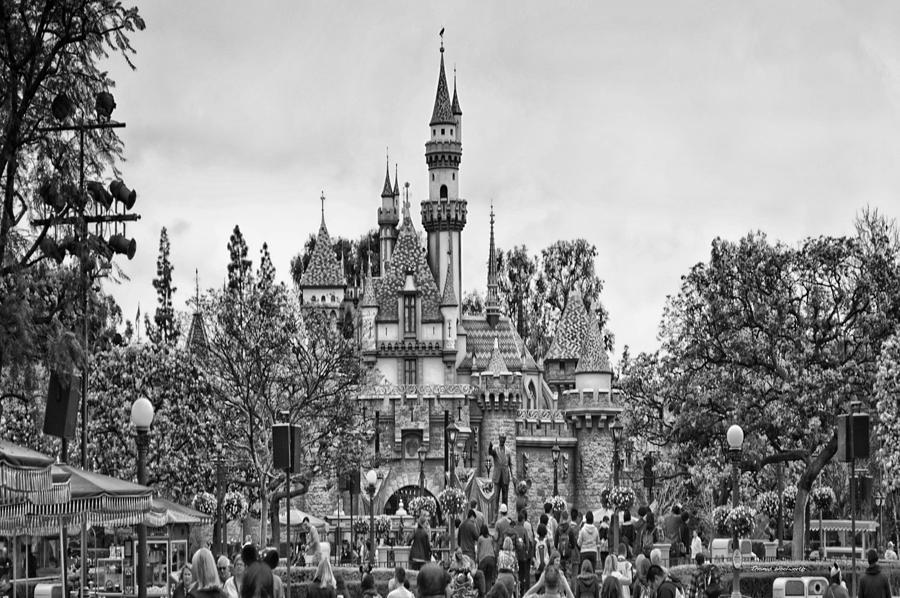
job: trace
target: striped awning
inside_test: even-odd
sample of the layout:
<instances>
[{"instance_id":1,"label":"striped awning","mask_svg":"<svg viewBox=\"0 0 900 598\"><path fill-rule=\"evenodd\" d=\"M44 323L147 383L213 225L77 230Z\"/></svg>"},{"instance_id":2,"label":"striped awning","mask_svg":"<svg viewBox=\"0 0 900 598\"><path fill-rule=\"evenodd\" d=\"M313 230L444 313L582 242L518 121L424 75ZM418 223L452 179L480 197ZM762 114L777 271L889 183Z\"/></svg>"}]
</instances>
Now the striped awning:
<instances>
[{"instance_id":1,"label":"striped awning","mask_svg":"<svg viewBox=\"0 0 900 598\"><path fill-rule=\"evenodd\" d=\"M152 512L144 522L151 527L161 527L168 524L192 524L211 523L214 519L210 516L191 508L163 498L158 497L153 499L153 508ZM162 518L158 517L158 512L162 512Z\"/></svg>"},{"instance_id":2,"label":"striped awning","mask_svg":"<svg viewBox=\"0 0 900 598\"><path fill-rule=\"evenodd\" d=\"M13 501L17 500L16 493L46 491L51 489L53 482L51 474L52 458L27 448L5 440L0 440L0 502Z\"/></svg>"}]
</instances>

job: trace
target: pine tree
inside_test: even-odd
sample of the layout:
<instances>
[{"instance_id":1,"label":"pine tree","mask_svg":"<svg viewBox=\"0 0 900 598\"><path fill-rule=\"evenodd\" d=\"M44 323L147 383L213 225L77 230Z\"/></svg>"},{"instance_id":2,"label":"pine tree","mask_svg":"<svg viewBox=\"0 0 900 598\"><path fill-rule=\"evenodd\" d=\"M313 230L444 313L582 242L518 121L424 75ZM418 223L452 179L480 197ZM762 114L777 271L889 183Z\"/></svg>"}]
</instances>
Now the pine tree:
<instances>
[{"instance_id":1,"label":"pine tree","mask_svg":"<svg viewBox=\"0 0 900 598\"><path fill-rule=\"evenodd\" d=\"M242 295L247 291L249 286L252 281L252 261L247 259L248 249L245 241L238 225L236 225L230 238L228 245L228 249L230 256L230 260L227 267L228 273L228 290Z\"/></svg>"},{"instance_id":2,"label":"pine tree","mask_svg":"<svg viewBox=\"0 0 900 598\"><path fill-rule=\"evenodd\" d=\"M173 305L173 296L177 288L172 285L172 274L174 269L170 261L170 244L166 228L162 227L160 235L159 255L157 261L157 276L152 283L157 293L158 304L154 316L155 330L148 327L148 333L155 344L175 344L180 334L179 326L176 321Z\"/></svg>"},{"instance_id":3,"label":"pine tree","mask_svg":"<svg viewBox=\"0 0 900 598\"><path fill-rule=\"evenodd\" d=\"M267 245L267 243L264 243L261 250L260 265L257 274L259 287L264 290L272 287L275 282L275 269L271 259Z\"/></svg>"}]
</instances>

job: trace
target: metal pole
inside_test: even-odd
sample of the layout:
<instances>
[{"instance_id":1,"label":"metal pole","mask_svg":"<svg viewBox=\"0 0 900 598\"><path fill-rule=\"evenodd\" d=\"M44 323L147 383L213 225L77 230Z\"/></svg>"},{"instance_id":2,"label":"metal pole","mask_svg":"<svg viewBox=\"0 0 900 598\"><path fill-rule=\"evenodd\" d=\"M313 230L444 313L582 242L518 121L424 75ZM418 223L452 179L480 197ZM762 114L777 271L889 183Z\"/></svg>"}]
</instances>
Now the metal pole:
<instances>
[{"instance_id":1,"label":"metal pole","mask_svg":"<svg viewBox=\"0 0 900 598\"><path fill-rule=\"evenodd\" d=\"M370 499L370 531L369 529L370 543L369 560L370 566L374 568L375 564L375 540L374 517L374 499L375 489L374 485L368 485L367 489Z\"/></svg>"},{"instance_id":2,"label":"metal pole","mask_svg":"<svg viewBox=\"0 0 900 598\"><path fill-rule=\"evenodd\" d=\"M214 529L214 542L217 554L226 554L224 548L226 532L225 531L226 523L224 520L224 512L222 504L224 497L225 476L223 459L220 456L216 461L216 477L217 499L217 504L216 523Z\"/></svg>"},{"instance_id":3,"label":"metal pole","mask_svg":"<svg viewBox=\"0 0 900 598\"><path fill-rule=\"evenodd\" d=\"M293 558L293 550L290 539L291 533L291 522L290 485L290 469L286 467L285 471L286 481L285 479L286 494L286 507L287 511L286 518L286 540L288 556L287 561L287 577L288 581L285 585L285 597L290 598L291 572L291 562Z\"/></svg>"},{"instance_id":4,"label":"metal pole","mask_svg":"<svg viewBox=\"0 0 900 598\"><path fill-rule=\"evenodd\" d=\"M783 462L779 461L777 465L777 478L778 500L778 553L780 559L783 554L784 523L783 504Z\"/></svg>"},{"instance_id":5,"label":"metal pole","mask_svg":"<svg viewBox=\"0 0 900 598\"><path fill-rule=\"evenodd\" d=\"M82 315L83 353L81 384L81 417L82 421L81 434L81 468L87 471L87 417L88 411L87 406L89 359L88 337L89 329L88 315L89 299L88 255L86 246L84 246L80 258L82 281L82 291L83 311ZM79 192L83 197L85 192L84 179L84 140L85 130L82 126L79 130ZM81 232L81 243L86 243L88 234L87 227L87 222L84 218L84 208L80 208L80 215L82 219Z\"/></svg>"},{"instance_id":6,"label":"metal pole","mask_svg":"<svg viewBox=\"0 0 900 598\"><path fill-rule=\"evenodd\" d=\"M138 539L137 569L136 582L138 587L137 592L138 598L147 598L147 582L146 578L147 560L147 538L146 525L142 522L137 525ZM146 463L149 444L149 437L148 430L144 429L138 429L137 434L138 464L138 483L143 486L147 485L147 476Z\"/></svg>"},{"instance_id":7,"label":"metal pole","mask_svg":"<svg viewBox=\"0 0 900 598\"><path fill-rule=\"evenodd\" d=\"M857 594L856 547L856 481L855 472L854 419L854 410L852 402L851 404L850 415L848 419L849 431L848 430L849 446L850 486L851 540L851 569L852 577L851 582L850 597L855 598Z\"/></svg>"},{"instance_id":8,"label":"metal pole","mask_svg":"<svg viewBox=\"0 0 900 598\"><path fill-rule=\"evenodd\" d=\"M558 459L554 459L554 484L553 489L554 487L554 496L558 496Z\"/></svg>"},{"instance_id":9,"label":"metal pole","mask_svg":"<svg viewBox=\"0 0 900 598\"><path fill-rule=\"evenodd\" d=\"M612 543L609 547L609 554L616 554L618 549L618 511L614 504L613 507L613 514L611 524ZM613 487L619 487L619 461L620 457L619 452L619 443L614 438L613 467Z\"/></svg>"},{"instance_id":10,"label":"metal pole","mask_svg":"<svg viewBox=\"0 0 900 598\"><path fill-rule=\"evenodd\" d=\"M739 471L740 449L732 449L731 458L732 456L732 480L733 484L732 501L732 507L736 509L739 505ZM733 567L732 598L741 598L740 581L740 569L735 565ZM731 535L735 553L740 550L738 534L736 528ZM733 564L735 563L734 554L733 555Z\"/></svg>"}]
</instances>

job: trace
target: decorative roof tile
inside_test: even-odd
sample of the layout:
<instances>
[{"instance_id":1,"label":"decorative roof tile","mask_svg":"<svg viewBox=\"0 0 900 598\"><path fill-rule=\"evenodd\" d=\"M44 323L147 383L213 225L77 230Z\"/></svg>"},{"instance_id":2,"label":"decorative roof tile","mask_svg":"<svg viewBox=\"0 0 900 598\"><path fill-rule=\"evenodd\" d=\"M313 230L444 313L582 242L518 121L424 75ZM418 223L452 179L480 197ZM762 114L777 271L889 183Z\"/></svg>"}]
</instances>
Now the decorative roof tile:
<instances>
[{"instance_id":1,"label":"decorative roof tile","mask_svg":"<svg viewBox=\"0 0 900 598\"><path fill-rule=\"evenodd\" d=\"M437 90L433 112L430 125L443 124L455 124L455 119L453 115L444 66L443 53L441 53L439 77Z\"/></svg>"},{"instance_id":2,"label":"decorative roof tile","mask_svg":"<svg viewBox=\"0 0 900 598\"><path fill-rule=\"evenodd\" d=\"M554 339L544 360L578 360L581 356L582 344L588 330L588 315L585 309L581 293L577 289L570 292L567 304L557 326Z\"/></svg>"},{"instance_id":3,"label":"decorative roof tile","mask_svg":"<svg viewBox=\"0 0 900 598\"><path fill-rule=\"evenodd\" d=\"M510 372L500 351L499 344L499 339L496 335L494 338L494 346L487 367L484 371L484 373L491 373L496 376L501 375L508 375Z\"/></svg>"},{"instance_id":4,"label":"decorative roof tile","mask_svg":"<svg viewBox=\"0 0 900 598\"><path fill-rule=\"evenodd\" d=\"M386 165L386 173L383 190L381 196L384 198L389 197L393 197L394 194L392 188L389 173L389 167L390 166Z\"/></svg>"},{"instance_id":5,"label":"decorative roof tile","mask_svg":"<svg viewBox=\"0 0 900 598\"><path fill-rule=\"evenodd\" d=\"M422 322L443 322L439 309L441 301L440 294L426 259L425 254L408 213L408 208L405 208L403 222L398 232L398 237L389 262L383 275L376 285L375 292L379 308L377 319L381 321L398 321L398 299L405 285L407 273L412 273L421 304Z\"/></svg>"},{"instance_id":6,"label":"decorative roof tile","mask_svg":"<svg viewBox=\"0 0 900 598\"><path fill-rule=\"evenodd\" d=\"M363 294L359 305L363 308L372 307L378 307L378 303L375 291L375 284L370 274L364 279L364 285Z\"/></svg>"},{"instance_id":7,"label":"decorative roof tile","mask_svg":"<svg viewBox=\"0 0 900 598\"><path fill-rule=\"evenodd\" d=\"M441 301L441 306L450 307L458 307L458 300L453 281L452 257L448 262L448 265L444 288Z\"/></svg>"},{"instance_id":8,"label":"decorative roof tile","mask_svg":"<svg viewBox=\"0 0 900 598\"><path fill-rule=\"evenodd\" d=\"M498 342L500 354L507 368L513 372L535 372L539 369L509 319L505 316L501 316L496 326L492 329L487 320L485 315L479 316L465 316L460 323L460 328L466 331L466 350L472 357L470 368L473 372L485 371L489 364L492 356L495 338ZM460 365L461 369L466 362L465 358Z\"/></svg>"},{"instance_id":9,"label":"decorative roof tile","mask_svg":"<svg viewBox=\"0 0 900 598\"><path fill-rule=\"evenodd\" d=\"M452 104L452 111L454 115L461 115L462 111L459 102L457 93L457 89L455 81L455 75L454 77L454 88Z\"/></svg>"},{"instance_id":10,"label":"decorative roof tile","mask_svg":"<svg viewBox=\"0 0 900 598\"><path fill-rule=\"evenodd\" d=\"M592 311L589 315L589 321L587 334L584 339L580 358L575 369L575 373L585 373L612 372L599 324L596 316Z\"/></svg>"},{"instance_id":11,"label":"decorative roof tile","mask_svg":"<svg viewBox=\"0 0 900 598\"><path fill-rule=\"evenodd\" d=\"M299 286L303 288L344 288L346 284L339 262L335 256L332 243L323 216L313 253L308 265L301 278Z\"/></svg>"}]
</instances>

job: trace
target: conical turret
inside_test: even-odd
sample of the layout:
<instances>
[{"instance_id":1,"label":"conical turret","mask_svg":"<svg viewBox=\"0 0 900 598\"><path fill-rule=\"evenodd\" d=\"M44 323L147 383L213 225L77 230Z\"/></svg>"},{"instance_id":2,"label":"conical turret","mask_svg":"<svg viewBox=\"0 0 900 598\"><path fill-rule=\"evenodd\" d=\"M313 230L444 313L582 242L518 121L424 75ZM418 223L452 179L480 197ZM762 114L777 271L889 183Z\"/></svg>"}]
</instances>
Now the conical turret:
<instances>
[{"instance_id":1,"label":"conical turret","mask_svg":"<svg viewBox=\"0 0 900 598\"><path fill-rule=\"evenodd\" d=\"M498 292L497 271L497 263L494 236L494 214L493 207L491 207L490 218L490 233L488 265L487 292L485 303L485 312L488 323L493 329L499 321L500 315L500 309Z\"/></svg>"}]
</instances>

